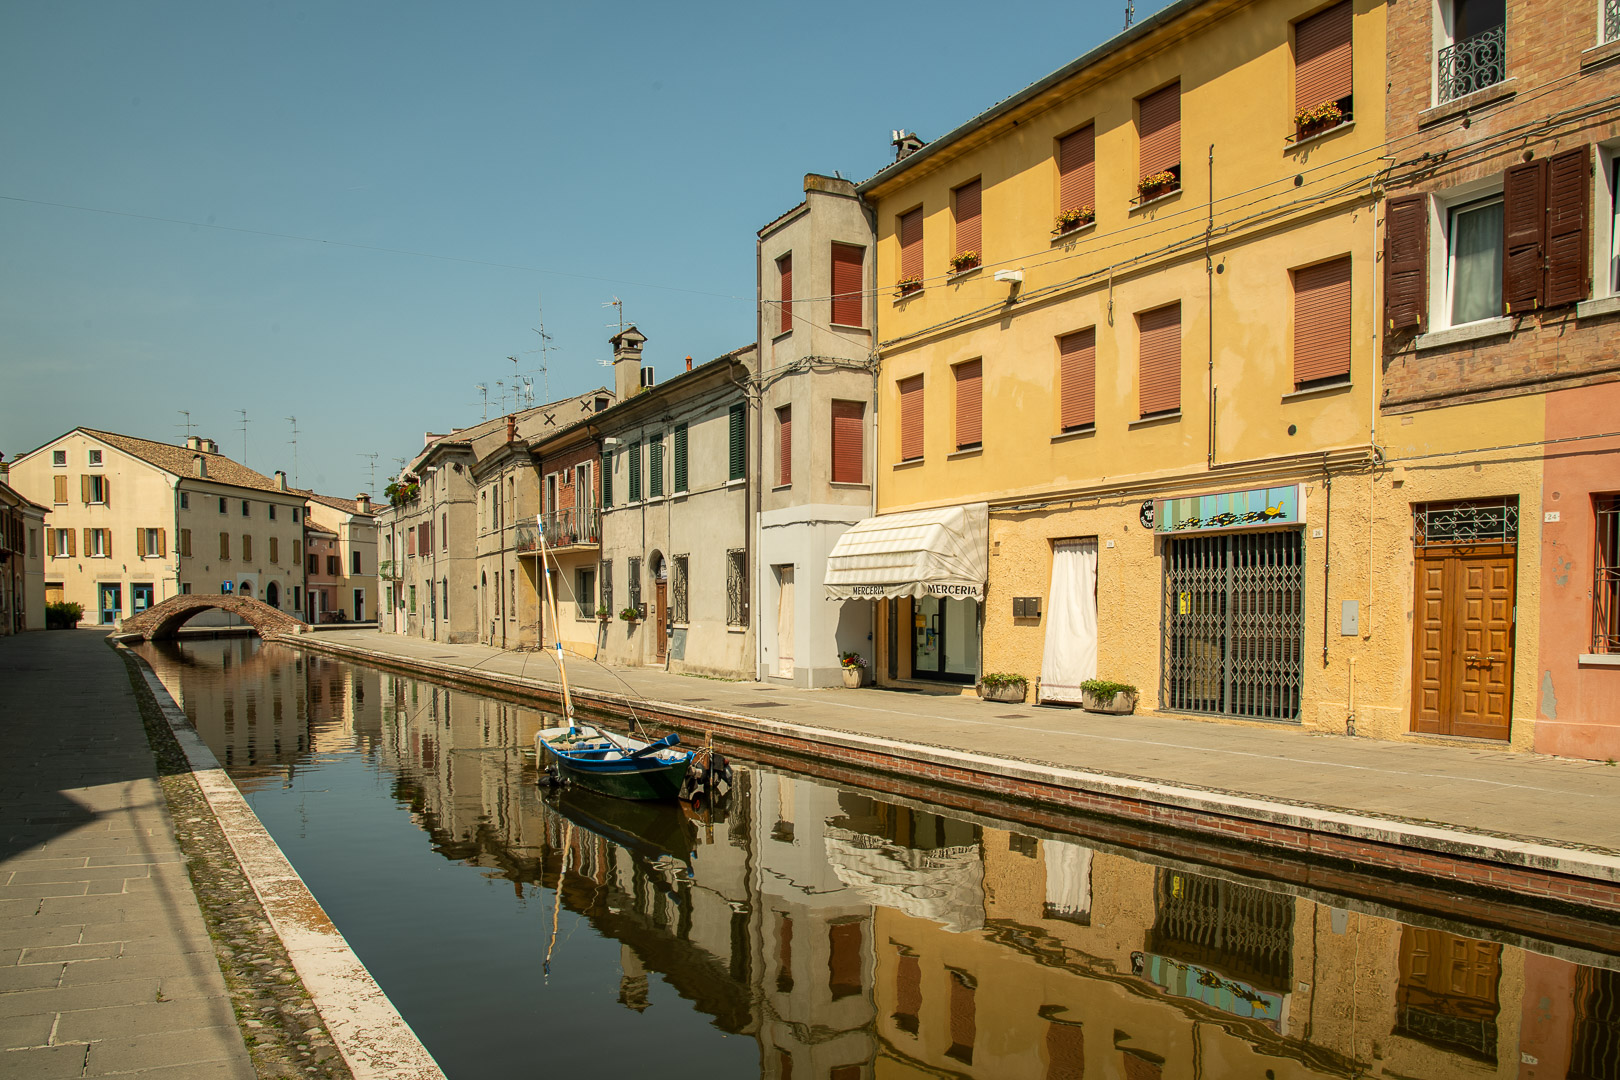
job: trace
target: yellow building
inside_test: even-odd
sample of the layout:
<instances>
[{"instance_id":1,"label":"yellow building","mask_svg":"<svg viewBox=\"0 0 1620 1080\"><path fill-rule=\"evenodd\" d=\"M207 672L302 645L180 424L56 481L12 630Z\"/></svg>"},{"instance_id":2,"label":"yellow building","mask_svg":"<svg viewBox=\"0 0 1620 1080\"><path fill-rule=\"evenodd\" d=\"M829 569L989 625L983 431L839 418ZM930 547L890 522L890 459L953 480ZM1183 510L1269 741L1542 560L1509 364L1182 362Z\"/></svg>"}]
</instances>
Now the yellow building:
<instances>
[{"instance_id":1,"label":"yellow building","mask_svg":"<svg viewBox=\"0 0 1620 1080\"><path fill-rule=\"evenodd\" d=\"M878 516L910 511L926 528L896 529L924 548L985 529L979 575L978 587L900 580L881 586L878 681L973 682L983 671L1020 674L1041 701L1076 701L1081 682L1098 676L1138 686L1143 710L1343 727L1344 664L1363 637L1358 601L1368 594L1371 433L1378 392L1374 183L1383 150L1385 6L1381 1L1183 0L921 148L899 139L900 159L860 186L875 211L879 377L876 500Z\"/></svg>"}]
</instances>

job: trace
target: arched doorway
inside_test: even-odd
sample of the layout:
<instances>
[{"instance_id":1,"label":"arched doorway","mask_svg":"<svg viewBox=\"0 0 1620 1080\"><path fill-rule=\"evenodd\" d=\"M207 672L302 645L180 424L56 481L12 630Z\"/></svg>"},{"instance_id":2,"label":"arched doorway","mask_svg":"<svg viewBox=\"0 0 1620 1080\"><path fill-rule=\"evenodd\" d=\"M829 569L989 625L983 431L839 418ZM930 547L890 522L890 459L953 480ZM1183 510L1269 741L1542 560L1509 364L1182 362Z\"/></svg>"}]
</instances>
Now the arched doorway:
<instances>
[{"instance_id":1,"label":"arched doorway","mask_svg":"<svg viewBox=\"0 0 1620 1080\"><path fill-rule=\"evenodd\" d=\"M268 605L279 609L280 603L280 592L279 587L276 582L271 582L266 585L264 593L264 602Z\"/></svg>"}]
</instances>

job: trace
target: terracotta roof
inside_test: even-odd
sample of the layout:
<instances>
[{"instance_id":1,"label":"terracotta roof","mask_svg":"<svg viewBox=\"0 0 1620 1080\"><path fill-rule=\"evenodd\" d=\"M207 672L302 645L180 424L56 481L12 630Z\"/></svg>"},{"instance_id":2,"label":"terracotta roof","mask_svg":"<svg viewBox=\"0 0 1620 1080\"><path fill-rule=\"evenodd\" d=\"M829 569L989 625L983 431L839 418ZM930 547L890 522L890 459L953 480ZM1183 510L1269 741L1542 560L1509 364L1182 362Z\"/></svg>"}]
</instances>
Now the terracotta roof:
<instances>
[{"instance_id":1,"label":"terracotta roof","mask_svg":"<svg viewBox=\"0 0 1620 1080\"><path fill-rule=\"evenodd\" d=\"M319 494L310 491L308 498L312 501L346 513L358 515L362 514L357 501ZM363 516L370 516L368 512Z\"/></svg>"},{"instance_id":2,"label":"terracotta roof","mask_svg":"<svg viewBox=\"0 0 1620 1080\"><path fill-rule=\"evenodd\" d=\"M283 491L274 480L221 454L205 452L171 444L81 427L77 429L122 451L178 476L195 477L193 459L200 456L206 460L207 477L198 478L225 485L280 493L295 496L305 493L290 488Z\"/></svg>"},{"instance_id":3,"label":"terracotta roof","mask_svg":"<svg viewBox=\"0 0 1620 1080\"><path fill-rule=\"evenodd\" d=\"M307 534L318 534L338 538L339 534L334 531L310 522L306 519L304 532Z\"/></svg>"}]
</instances>

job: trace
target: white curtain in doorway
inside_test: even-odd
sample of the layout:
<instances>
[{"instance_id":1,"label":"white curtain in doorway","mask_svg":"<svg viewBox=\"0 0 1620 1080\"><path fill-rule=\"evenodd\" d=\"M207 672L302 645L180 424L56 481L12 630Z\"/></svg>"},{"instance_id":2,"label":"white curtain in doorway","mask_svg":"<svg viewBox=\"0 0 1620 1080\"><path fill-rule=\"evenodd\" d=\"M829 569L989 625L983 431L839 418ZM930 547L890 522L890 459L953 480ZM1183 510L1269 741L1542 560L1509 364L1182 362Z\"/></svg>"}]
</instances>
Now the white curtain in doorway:
<instances>
[{"instance_id":1,"label":"white curtain in doorway","mask_svg":"<svg viewBox=\"0 0 1620 1080\"><path fill-rule=\"evenodd\" d=\"M794 569L790 564L778 567L780 589L778 619L778 676L791 677L794 673Z\"/></svg>"},{"instance_id":2,"label":"white curtain in doorway","mask_svg":"<svg viewBox=\"0 0 1620 1080\"><path fill-rule=\"evenodd\" d=\"M1047 627L1041 676L1040 696L1043 701L1080 701L1080 682L1096 678L1098 637L1096 591L1097 541L1090 540L1062 541L1055 544L1050 592L1046 611Z\"/></svg>"}]
</instances>

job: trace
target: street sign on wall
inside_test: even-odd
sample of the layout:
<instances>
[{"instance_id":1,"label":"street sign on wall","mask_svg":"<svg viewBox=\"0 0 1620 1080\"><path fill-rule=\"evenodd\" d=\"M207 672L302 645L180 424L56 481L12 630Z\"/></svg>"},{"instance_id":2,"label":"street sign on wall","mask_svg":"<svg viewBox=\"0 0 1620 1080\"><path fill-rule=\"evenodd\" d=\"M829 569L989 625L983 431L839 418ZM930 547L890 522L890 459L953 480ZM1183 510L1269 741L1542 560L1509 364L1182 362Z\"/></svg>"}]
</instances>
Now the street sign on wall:
<instances>
[{"instance_id":1,"label":"street sign on wall","mask_svg":"<svg viewBox=\"0 0 1620 1080\"><path fill-rule=\"evenodd\" d=\"M1302 523L1304 514L1305 500L1303 484L1187 497L1155 500L1153 520L1155 532L1183 534Z\"/></svg>"}]
</instances>

